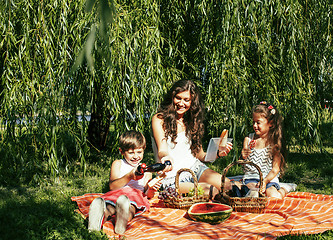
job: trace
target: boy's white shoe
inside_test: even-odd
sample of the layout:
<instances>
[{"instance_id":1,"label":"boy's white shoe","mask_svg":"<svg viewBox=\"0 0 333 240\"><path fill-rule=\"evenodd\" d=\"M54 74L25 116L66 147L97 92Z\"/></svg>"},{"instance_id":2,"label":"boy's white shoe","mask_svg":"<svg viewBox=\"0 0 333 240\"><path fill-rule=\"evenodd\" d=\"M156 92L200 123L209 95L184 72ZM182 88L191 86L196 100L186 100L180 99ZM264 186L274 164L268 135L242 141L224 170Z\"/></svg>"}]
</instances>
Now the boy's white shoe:
<instances>
[{"instance_id":1,"label":"boy's white shoe","mask_svg":"<svg viewBox=\"0 0 333 240\"><path fill-rule=\"evenodd\" d=\"M104 215L106 207L106 204L104 199L100 198L95 198L92 202L89 208L88 229L90 231L95 231L93 230L100 231L103 225Z\"/></svg>"},{"instance_id":2,"label":"boy's white shoe","mask_svg":"<svg viewBox=\"0 0 333 240\"><path fill-rule=\"evenodd\" d=\"M115 229L115 233L119 234L123 234L126 230L127 225L130 213L130 202L127 196L123 195L122 195L118 197L116 204L116 216Z\"/></svg>"},{"instance_id":3,"label":"boy's white shoe","mask_svg":"<svg viewBox=\"0 0 333 240\"><path fill-rule=\"evenodd\" d=\"M280 187L285 189L288 193L291 192L295 191L297 186L297 184L291 183L279 183Z\"/></svg>"}]
</instances>

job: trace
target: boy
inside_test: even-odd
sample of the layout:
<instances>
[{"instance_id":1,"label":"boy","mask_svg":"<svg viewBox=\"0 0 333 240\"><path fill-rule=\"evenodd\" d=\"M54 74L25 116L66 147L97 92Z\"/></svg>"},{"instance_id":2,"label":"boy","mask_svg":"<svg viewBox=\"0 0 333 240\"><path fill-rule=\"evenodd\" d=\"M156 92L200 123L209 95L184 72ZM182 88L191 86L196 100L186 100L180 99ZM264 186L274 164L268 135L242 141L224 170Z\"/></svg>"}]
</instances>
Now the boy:
<instances>
[{"instance_id":1,"label":"boy","mask_svg":"<svg viewBox=\"0 0 333 240\"><path fill-rule=\"evenodd\" d=\"M119 149L124 159L114 161L111 166L109 186L110 191L99 198L94 199L89 208L89 217L88 230L100 230L105 220L115 214L116 218L115 227L115 234L123 234L126 230L127 223L134 217L141 214L149 209L149 205L148 198L152 198L161 185L161 181L159 181L149 188L148 183L152 178L152 173L147 172L141 175L136 174L137 167L142 160L146 146L146 141L144 136L139 132L132 130L124 133L120 136L119 143Z\"/></svg>"}]
</instances>

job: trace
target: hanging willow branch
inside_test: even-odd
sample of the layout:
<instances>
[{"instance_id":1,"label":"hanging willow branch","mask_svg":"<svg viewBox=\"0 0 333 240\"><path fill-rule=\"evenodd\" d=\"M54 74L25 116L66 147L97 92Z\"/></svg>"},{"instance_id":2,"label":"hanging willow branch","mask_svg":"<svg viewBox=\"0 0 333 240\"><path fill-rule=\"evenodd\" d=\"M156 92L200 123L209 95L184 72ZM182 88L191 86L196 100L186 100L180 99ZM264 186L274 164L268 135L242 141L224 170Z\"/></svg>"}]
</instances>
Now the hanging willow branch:
<instances>
[{"instance_id":1,"label":"hanging willow branch","mask_svg":"<svg viewBox=\"0 0 333 240\"><path fill-rule=\"evenodd\" d=\"M103 145L117 154L118 135L127 129L135 129L143 131L149 141L150 117L155 113L162 96L172 83L181 78L193 79L200 85L206 105L206 138L218 136L222 128L229 128L236 144L251 130L250 111L252 106L262 100L274 102L285 117L288 144L296 143L306 147L320 145L321 103L324 99L332 99L332 7L327 0L311 1L252 1L248 0L220 1L128 0L124 1L88 0L71 1L65 0L45 0L41 1L23 0L19 1L0 1L0 49L1 153L4 159L0 164L0 170L14 178L21 177L29 180L50 174L56 175L77 165L84 166L91 156L92 146ZM98 120L92 135L88 134L91 122L85 119L94 113Z\"/></svg>"}]
</instances>

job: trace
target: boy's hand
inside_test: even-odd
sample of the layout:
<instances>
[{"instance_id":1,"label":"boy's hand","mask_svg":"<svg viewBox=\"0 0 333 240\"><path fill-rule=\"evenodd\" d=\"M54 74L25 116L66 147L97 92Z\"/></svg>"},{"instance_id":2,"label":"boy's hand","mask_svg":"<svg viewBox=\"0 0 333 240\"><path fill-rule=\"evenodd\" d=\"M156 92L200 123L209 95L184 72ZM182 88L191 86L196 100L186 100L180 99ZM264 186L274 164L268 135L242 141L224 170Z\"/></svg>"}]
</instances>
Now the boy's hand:
<instances>
[{"instance_id":1,"label":"boy's hand","mask_svg":"<svg viewBox=\"0 0 333 240\"><path fill-rule=\"evenodd\" d=\"M163 179L161 179L154 184L155 185L150 186L150 184L148 184L149 188L155 192L156 191L161 187L162 183L161 180Z\"/></svg>"},{"instance_id":2,"label":"boy's hand","mask_svg":"<svg viewBox=\"0 0 333 240\"><path fill-rule=\"evenodd\" d=\"M162 183L162 181L161 183L162 179L167 175L165 173L161 173L163 174L159 175L153 179L151 179L148 183L148 187L154 189L155 189L155 191L159 189L161 187Z\"/></svg>"},{"instance_id":3,"label":"boy's hand","mask_svg":"<svg viewBox=\"0 0 333 240\"><path fill-rule=\"evenodd\" d=\"M133 169L130 173L131 175L131 179L135 180L139 180L143 178L144 176L144 174L137 174L137 170L138 166L137 167Z\"/></svg>"},{"instance_id":4,"label":"boy's hand","mask_svg":"<svg viewBox=\"0 0 333 240\"><path fill-rule=\"evenodd\" d=\"M160 177L160 175L155 178L150 180L147 185L148 187L146 192L148 199L149 199L153 197L154 197L155 192L160 188L162 184L162 180L165 176L165 174L161 175Z\"/></svg>"}]
</instances>

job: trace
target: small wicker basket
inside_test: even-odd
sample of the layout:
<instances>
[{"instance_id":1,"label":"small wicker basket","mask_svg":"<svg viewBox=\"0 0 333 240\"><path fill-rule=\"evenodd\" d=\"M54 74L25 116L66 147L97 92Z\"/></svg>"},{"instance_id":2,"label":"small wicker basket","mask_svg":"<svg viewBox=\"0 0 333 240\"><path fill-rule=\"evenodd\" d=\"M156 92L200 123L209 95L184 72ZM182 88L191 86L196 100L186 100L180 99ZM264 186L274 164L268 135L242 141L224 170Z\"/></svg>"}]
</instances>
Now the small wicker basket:
<instances>
[{"instance_id":1,"label":"small wicker basket","mask_svg":"<svg viewBox=\"0 0 333 240\"><path fill-rule=\"evenodd\" d=\"M198 183L197 179L195 175L191 169L183 168L179 170L178 171L175 178L175 190L178 194L178 197L169 197L163 200L166 207L182 209L186 209L190 208L193 204L201 202L208 202L209 200L209 195L204 194L199 196L198 193ZM194 196L189 197L185 197L181 196L179 188L179 178L180 174L185 171L190 172L194 180Z\"/></svg>"},{"instance_id":2,"label":"small wicker basket","mask_svg":"<svg viewBox=\"0 0 333 240\"><path fill-rule=\"evenodd\" d=\"M259 190L259 197L256 198L252 197L230 197L230 196L226 194L226 190L224 186L225 184L225 180L227 171L233 166L239 164L243 165L245 164L249 164L254 166L258 170L260 177L259 188L260 190L263 182L263 178L262 173L259 167L255 164L249 161L239 160L228 165L224 170L222 178L221 190L217 199L222 203L230 205L233 209L235 211L239 212L262 213L264 209L266 206L267 201L267 197Z\"/></svg>"}]
</instances>

